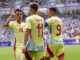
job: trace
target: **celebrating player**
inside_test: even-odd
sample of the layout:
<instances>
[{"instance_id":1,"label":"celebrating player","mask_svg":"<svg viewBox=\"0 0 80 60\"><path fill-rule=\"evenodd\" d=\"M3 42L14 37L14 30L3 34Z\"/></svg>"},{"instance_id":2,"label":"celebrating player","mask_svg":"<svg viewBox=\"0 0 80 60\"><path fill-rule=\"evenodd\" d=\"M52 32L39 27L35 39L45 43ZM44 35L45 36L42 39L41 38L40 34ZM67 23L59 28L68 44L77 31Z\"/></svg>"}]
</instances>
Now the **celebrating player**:
<instances>
[{"instance_id":1,"label":"celebrating player","mask_svg":"<svg viewBox=\"0 0 80 60\"><path fill-rule=\"evenodd\" d=\"M38 4L34 2L32 4L31 2L29 6L30 8L30 16L26 18L26 27L25 36L24 43L23 50L22 50L24 54L25 52L27 59L28 60L41 60L43 56L44 51L44 47L43 34L44 23L44 19L37 14L38 8ZM27 49L28 53L27 54L25 50L26 48L26 43L27 45Z\"/></svg>"},{"instance_id":2,"label":"celebrating player","mask_svg":"<svg viewBox=\"0 0 80 60\"><path fill-rule=\"evenodd\" d=\"M25 24L21 22L22 18L22 10L18 9L14 10L16 9L13 8L10 16L5 23L4 26L5 27L12 29L13 29L15 35L16 43L15 48L16 46L16 50L14 51L15 55L15 59L18 60L25 60L25 57L23 53L22 54L22 50L24 39L24 31L23 27L25 27ZM13 17L13 15L16 19L16 21L11 21L11 20Z\"/></svg>"},{"instance_id":3,"label":"celebrating player","mask_svg":"<svg viewBox=\"0 0 80 60\"><path fill-rule=\"evenodd\" d=\"M46 47L44 55L45 59L46 60L50 60L51 57L54 57L54 55L58 57L59 60L64 60L64 47L62 39L62 36L63 24L61 20L61 19L56 16L56 8L53 7L49 8L48 13L48 14L50 18L46 20L45 25L46 28L48 26L49 39L48 42L47 47Z\"/></svg>"}]
</instances>

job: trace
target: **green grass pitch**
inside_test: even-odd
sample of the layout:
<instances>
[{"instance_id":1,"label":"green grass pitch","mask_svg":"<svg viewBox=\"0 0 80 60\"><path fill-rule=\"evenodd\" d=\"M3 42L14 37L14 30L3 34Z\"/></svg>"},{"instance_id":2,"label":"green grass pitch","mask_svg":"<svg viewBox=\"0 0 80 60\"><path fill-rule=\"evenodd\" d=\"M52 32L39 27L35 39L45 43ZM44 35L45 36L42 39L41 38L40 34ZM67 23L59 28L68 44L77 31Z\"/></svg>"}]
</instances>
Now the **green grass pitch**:
<instances>
[{"instance_id":1,"label":"green grass pitch","mask_svg":"<svg viewBox=\"0 0 80 60\"><path fill-rule=\"evenodd\" d=\"M65 50L65 60L80 60L80 45L66 45L64 46ZM0 60L14 60L14 56L13 53L14 55L13 48L11 47L0 47ZM55 57L50 60L59 60Z\"/></svg>"}]
</instances>

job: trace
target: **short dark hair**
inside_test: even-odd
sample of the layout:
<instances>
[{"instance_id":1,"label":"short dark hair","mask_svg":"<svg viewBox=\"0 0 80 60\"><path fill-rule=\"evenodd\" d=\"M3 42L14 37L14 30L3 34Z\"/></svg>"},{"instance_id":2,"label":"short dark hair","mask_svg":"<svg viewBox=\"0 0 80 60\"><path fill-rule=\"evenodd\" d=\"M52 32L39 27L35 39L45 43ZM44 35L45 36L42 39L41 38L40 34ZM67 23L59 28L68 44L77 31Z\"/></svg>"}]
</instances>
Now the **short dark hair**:
<instances>
[{"instance_id":1,"label":"short dark hair","mask_svg":"<svg viewBox=\"0 0 80 60\"><path fill-rule=\"evenodd\" d=\"M36 12L38 9L38 3L34 2L33 2L29 4L30 8L34 9Z\"/></svg>"},{"instance_id":2,"label":"short dark hair","mask_svg":"<svg viewBox=\"0 0 80 60\"><path fill-rule=\"evenodd\" d=\"M56 13L56 8L54 7L50 7L49 10L54 11L52 12Z\"/></svg>"},{"instance_id":3,"label":"short dark hair","mask_svg":"<svg viewBox=\"0 0 80 60\"><path fill-rule=\"evenodd\" d=\"M15 12L16 14L17 11L22 12L22 10L20 9L16 9Z\"/></svg>"}]
</instances>

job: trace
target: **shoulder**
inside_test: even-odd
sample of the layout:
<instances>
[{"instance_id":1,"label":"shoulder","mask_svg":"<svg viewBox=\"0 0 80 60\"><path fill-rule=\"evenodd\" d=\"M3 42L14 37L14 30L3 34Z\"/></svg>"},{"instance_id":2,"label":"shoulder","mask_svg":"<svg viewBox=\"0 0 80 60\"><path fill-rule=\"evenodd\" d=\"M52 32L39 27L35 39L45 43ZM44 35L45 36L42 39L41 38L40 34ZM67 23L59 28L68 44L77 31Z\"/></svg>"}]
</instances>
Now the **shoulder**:
<instances>
[{"instance_id":1,"label":"shoulder","mask_svg":"<svg viewBox=\"0 0 80 60\"><path fill-rule=\"evenodd\" d=\"M43 22L44 20L44 18L40 16L38 16Z\"/></svg>"},{"instance_id":2,"label":"shoulder","mask_svg":"<svg viewBox=\"0 0 80 60\"><path fill-rule=\"evenodd\" d=\"M57 20L62 23L62 22L61 18L57 17L56 18Z\"/></svg>"},{"instance_id":3,"label":"shoulder","mask_svg":"<svg viewBox=\"0 0 80 60\"><path fill-rule=\"evenodd\" d=\"M10 24L16 24L16 21L10 21Z\"/></svg>"},{"instance_id":4,"label":"shoulder","mask_svg":"<svg viewBox=\"0 0 80 60\"><path fill-rule=\"evenodd\" d=\"M55 17L54 20L54 22L58 22L62 24L63 24L61 18L57 17Z\"/></svg>"},{"instance_id":5,"label":"shoulder","mask_svg":"<svg viewBox=\"0 0 80 60\"><path fill-rule=\"evenodd\" d=\"M15 23L17 21L10 21L10 23Z\"/></svg>"},{"instance_id":6,"label":"shoulder","mask_svg":"<svg viewBox=\"0 0 80 60\"><path fill-rule=\"evenodd\" d=\"M57 17L51 17L56 20L61 20L61 18L60 18L56 16Z\"/></svg>"},{"instance_id":7,"label":"shoulder","mask_svg":"<svg viewBox=\"0 0 80 60\"><path fill-rule=\"evenodd\" d=\"M45 20L50 20L52 18L49 18Z\"/></svg>"},{"instance_id":8,"label":"shoulder","mask_svg":"<svg viewBox=\"0 0 80 60\"><path fill-rule=\"evenodd\" d=\"M22 25L25 25L25 22L22 22Z\"/></svg>"},{"instance_id":9,"label":"shoulder","mask_svg":"<svg viewBox=\"0 0 80 60\"><path fill-rule=\"evenodd\" d=\"M49 18L45 20L47 21L45 22L50 21L52 20L52 18Z\"/></svg>"},{"instance_id":10,"label":"shoulder","mask_svg":"<svg viewBox=\"0 0 80 60\"><path fill-rule=\"evenodd\" d=\"M26 16L26 20L31 19L31 16L27 17Z\"/></svg>"},{"instance_id":11,"label":"shoulder","mask_svg":"<svg viewBox=\"0 0 80 60\"><path fill-rule=\"evenodd\" d=\"M54 17L50 18L53 19L54 21L57 20L55 21L60 21L62 20L58 17Z\"/></svg>"}]
</instances>

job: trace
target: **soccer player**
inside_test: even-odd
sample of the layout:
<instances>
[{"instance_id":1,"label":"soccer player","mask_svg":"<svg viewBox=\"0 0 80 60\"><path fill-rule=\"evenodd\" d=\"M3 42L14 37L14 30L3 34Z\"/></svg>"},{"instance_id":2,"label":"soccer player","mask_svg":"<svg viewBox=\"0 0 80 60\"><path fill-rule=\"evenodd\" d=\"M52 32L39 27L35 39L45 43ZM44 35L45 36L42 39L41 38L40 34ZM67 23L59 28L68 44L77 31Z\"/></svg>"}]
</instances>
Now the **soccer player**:
<instances>
[{"instance_id":1,"label":"soccer player","mask_svg":"<svg viewBox=\"0 0 80 60\"><path fill-rule=\"evenodd\" d=\"M38 4L34 2L29 4L30 10L30 16L26 18L26 26L25 37L24 42L23 51L22 49L23 53L24 53L26 54L27 60L42 60L43 55L44 51L44 47L43 34L44 23L44 19L37 14L38 8ZM26 43L27 45L27 51L28 53L25 53L26 52Z\"/></svg>"},{"instance_id":2,"label":"soccer player","mask_svg":"<svg viewBox=\"0 0 80 60\"><path fill-rule=\"evenodd\" d=\"M49 26L48 27L48 30L49 38L47 46L44 53L45 60L50 60L51 57L54 57L55 54L56 58L57 56L59 60L64 60L64 47L62 39L62 36L63 24L60 18L56 16L56 8L52 7L50 7L48 11L49 18L47 19L45 23L45 27Z\"/></svg>"},{"instance_id":3,"label":"soccer player","mask_svg":"<svg viewBox=\"0 0 80 60\"><path fill-rule=\"evenodd\" d=\"M16 43L14 46L16 50L14 50L15 58L17 60L26 60L24 54L23 55L22 50L24 39L24 31L25 27L24 29L22 28L26 26L24 25L26 24L21 22L22 18L22 10L20 9L16 9L15 11L15 8L13 8L11 13L9 17L5 23L4 26L5 27L12 29L13 29L15 36L16 41L15 39ZM13 16L17 19L13 21L10 20L14 17Z\"/></svg>"}]
</instances>

